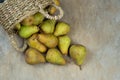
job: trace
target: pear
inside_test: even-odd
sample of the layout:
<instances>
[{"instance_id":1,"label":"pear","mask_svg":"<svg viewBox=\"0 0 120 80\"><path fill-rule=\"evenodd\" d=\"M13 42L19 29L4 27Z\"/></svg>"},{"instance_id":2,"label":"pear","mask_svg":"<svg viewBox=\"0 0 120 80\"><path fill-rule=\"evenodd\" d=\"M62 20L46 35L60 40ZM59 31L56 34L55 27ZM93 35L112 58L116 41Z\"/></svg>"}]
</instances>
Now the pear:
<instances>
[{"instance_id":1,"label":"pear","mask_svg":"<svg viewBox=\"0 0 120 80\"><path fill-rule=\"evenodd\" d=\"M52 6L51 5L48 9L49 14L53 15L53 13L54 15L57 10L55 7Z\"/></svg>"},{"instance_id":2,"label":"pear","mask_svg":"<svg viewBox=\"0 0 120 80\"><path fill-rule=\"evenodd\" d=\"M18 22L15 26L15 30L20 30L21 26L20 22L19 24Z\"/></svg>"},{"instance_id":3,"label":"pear","mask_svg":"<svg viewBox=\"0 0 120 80\"><path fill-rule=\"evenodd\" d=\"M56 10L57 11L55 7L51 6L48 8L48 12L51 14L55 14ZM54 4L58 6L60 6L60 1L58 0L53 0Z\"/></svg>"},{"instance_id":4,"label":"pear","mask_svg":"<svg viewBox=\"0 0 120 80\"><path fill-rule=\"evenodd\" d=\"M59 36L67 34L70 30L70 26L66 23L62 22L58 22L58 25L57 23L56 28L54 34L55 36Z\"/></svg>"},{"instance_id":5,"label":"pear","mask_svg":"<svg viewBox=\"0 0 120 80\"><path fill-rule=\"evenodd\" d=\"M60 1L58 0L53 0L53 1L58 7L60 5Z\"/></svg>"},{"instance_id":6,"label":"pear","mask_svg":"<svg viewBox=\"0 0 120 80\"><path fill-rule=\"evenodd\" d=\"M57 46L58 42L58 41L57 37L52 34L39 34L38 36L38 40L42 43L49 48L53 48Z\"/></svg>"},{"instance_id":7,"label":"pear","mask_svg":"<svg viewBox=\"0 0 120 80\"><path fill-rule=\"evenodd\" d=\"M33 16L29 16L24 19L21 23L22 25L27 26L33 25L34 21L34 16L32 15Z\"/></svg>"},{"instance_id":8,"label":"pear","mask_svg":"<svg viewBox=\"0 0 120 80\"><path fill-rule=\"evenodd\" d=\"M41 24L45 17L43 17L45 16L40 13L38 11L37 13L32 16L34 16L34 20L33 24L36 25L37 25Z\"/></svg>"},{"instance_id":9,"label":"pear","mask_svg":"<svg viewBox=\"0 0 120 80\"><path fill-rule=\"evenodd\" d=\"M29 64L33 64L31 65L35 64L44 63L46 62L45 58L41 53L36 50L32 48L31 48L27 49L27 51L25 53L25 61Z\"/></svg>"},{"instance_id":10,"label":"pear","mask_svg":"<svg viewBox=\"0 0 120 80\"><path fill-rule=\"evenodd\" d=\"M27 38L31 36L33 34L38 32L39 30L40 29L36 26L21 26L20 30L19 31L19 35L23 38Z\"/></svg>"},{"instance_id":11,"label":"pear","mask_svg":"<svg viewBox=\"0 0 120 80\"><path fill-rule=\"evenodd\" d=\"M86 56L86 48L82 45L76 44L78 45L72 45L70 48L70 56L75 62L75 63L81 67L81 66L83 63Z\"/></svg>"},{"instance_id":12,"label":"pear","mask_svg":"<svg viewBox=\"0 0 120 80\"><path fill-rule=\"evenodd\" d=\"M57 39L59 40L58 46L60 50L62 53L62 54L67 55L68 53L68 49L70 45L71 41L71 40L66 34L65 36L61 36Z\"/></svg>"},{"instance_id":13,"label":"pear","mask_svg":"<svg viewBox=\"0 0 120 80\"><path fill-rule=\"evenodd\" d=\"M27 41L28 45L33 48L41 52L42 53L46 52L47 49L46 46L45 46L40 42L37 40L37 35L39 34L33 34Z\"/></svg>"},{"instance_id":14,"label":"pear","mask_svg":"<svg viewBox=\"0 0 120 80\"><path fill-rule=\"evenodd\" d=\"M54 31L56 21L54 20L47 20L43 22L41 26L41 30L45 33L50 34L48 33L53 33Z\"/></svg>"},{"instance_id":15,"label":"pear","mask_svg":"<svg viewBox=\"0 0 120 80\"><path fill-rule=\"evenodd\" d=\"M59 50L55 49L57 48L51 48L53 49L49 49L46 55L46 60L50 63L62 65L65 65L66 63L66 62Z\"/></svg>"}]
</instances>

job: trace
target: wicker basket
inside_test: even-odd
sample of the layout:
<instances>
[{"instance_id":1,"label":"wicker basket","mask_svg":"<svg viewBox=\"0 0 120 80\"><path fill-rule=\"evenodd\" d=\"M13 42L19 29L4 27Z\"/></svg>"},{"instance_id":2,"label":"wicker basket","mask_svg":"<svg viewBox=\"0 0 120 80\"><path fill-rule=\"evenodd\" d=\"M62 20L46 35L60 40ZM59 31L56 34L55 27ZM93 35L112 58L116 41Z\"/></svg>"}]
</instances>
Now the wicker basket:
<instances>
[{"instance_id":1,"label":"wicker basket","mask_svg":"<svg viewBox=\"0 0 120 80\"><path fill-rule=\"evenodd\" d=\"M20 51L24 51L24 49L25 49L27 45L25 43L22 48L19 48L17 44L16 43L16 39L15 41L13 29L15 25L19 22L20 22L25 18L28 16L35 14L36 12L40 12L41 13L47 18L51 19L55 19L55 20L59 19L63 17L63 11L60 6L56 6L53 2L52 0L6 0L2 3L0 3L0 23L10 36L11 41L13 46L18 50ZM55 7L59 10L60 14L58 15L53 16L48 14L48 12L43 9L48 6L51 5Z\"/></svg>"}]
</instances>

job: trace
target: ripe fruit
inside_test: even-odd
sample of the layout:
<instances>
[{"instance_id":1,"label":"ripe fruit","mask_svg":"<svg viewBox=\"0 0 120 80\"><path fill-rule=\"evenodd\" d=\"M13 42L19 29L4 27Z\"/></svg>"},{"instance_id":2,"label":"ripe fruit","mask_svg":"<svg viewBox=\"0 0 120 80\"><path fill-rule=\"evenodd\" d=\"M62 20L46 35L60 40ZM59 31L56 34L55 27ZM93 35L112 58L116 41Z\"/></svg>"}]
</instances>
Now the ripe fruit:
<instances>
[{"instance_id":1,"label":"ripe fruit","mask_svg":"<svg viewBox=\"0 0 120 80\"><path fill-rule=\"evenodd\" d=\"M70 30L70 26L66 23L62 22L59 22L56 26L56 28L54 34L55 36L59 36L67 34Z\"/></svg>"},{"instance_id":2,"label":"ripe fruit","mask_svg":"<svg viewBox=\"0 0 120 80\"><path fill-rule=\"evenodd\" d=\"M33 24L36 25L37 25L41 24L45 17L40 13L38 11L35 15L34 13L34 20Z\"/></svg>"},{"instance_id":3,"label":"ripe fruit","mask_svg":"<svg viewBox=\"0 0 120 80\"><path fill-rule=\"evenodd\" d=\"M37 38L38 34L33 34L27 41L28 45L33 48L41 52L42 53L46 52L47 48L41 43L37 40L38 36Z\"/></svg>"},{"instance_id":4,"label":"ripe fruit","mask_svg":"<svg viewBox=\"0 0 120 80\"><path fill-rule=\"evenodd\" d=\"M54 31L56 21L54 20L47 20L43 22L41 26L41 30L45 33L50 34L48 33L53 33Z\"/></svg>"},{"instance_id":5,"label":"ripe fruit","mask_svg":"<svg viewBox=\"0 0 120 80\"><path fill-rule=\"evenodd\" d=\"M58 41L57 37L52 34L39 34L38 36L38 40L42 43L49 48L53 48L57 46L58 42Z\"/></svg>"},{"instance_id":6,"label":"ripe fruit","mask_svg":"<svg viewBox=\"0 0 120 80\"><path fill-rule=\"evenodd\" d=\"M18 22L15 26L15 27L16 30L20 30L21 26L20 22L19 24Z\"/></svg>"},{"instance_id":7,"label":"ripe fruit","mask_svg":"<svg viewBox=\"0 0 120 80\"><path fill-rule=\"evenodd\" d=\"M48 12L51 14L55 14L56 10L56 8L52 6L51 5L48 9ZM58 6L60 6L60 1L58 0L53 0L54 4Z\"/></svg>"},{"instance_id":8,"label":"ripe fruit","mask_svg":"<svg viewBox=\"0 0 120 80\"><path fill-rule=\"evenodd\" d=\"M25 60L28 64L32 64L45 63L46 61L44 57L41 53L36 50L32 48L29 48L25 53Z\"/></svg>"},{"instance_id":9,"label":"ripe fruit","mask_svg":"<svg viewBox=\"0 0 120 80\"><path fill-rule=\"evenodd\" d=\"M66 62L62 55L61 55L60 51L54 48L53 49L49 49L46 56L46 60L51 63L56 64L62 65L66 64Z\"/></svg>"},{"instance_id":10,"label":"ripe fruit","mask_svg":"<svg viewBox=\"0 0 120 80\"><path fill-rule=\"evenodd\" d=\"M70 45L71 41L71 40L68 36L64 35L66 36L61 36L58 38L59 40L58 46L60 50L62 53L62 54L67 55L68 53L68 49Z\"/></svg>"},{"instance_id":11,"label":"ripe fruit","mask_svg":"<svg viewBox=\"0 0 120 80\"><path fill-rule=\"evenodd\" d=\"M33 34L38 32L39 30L40 29L36 26L21 26L20 30L19 31L19 35L23 38L27 38L31 36Z\"/></svg>"},{"instance_id":12,"label":"ripe fruit","mask_svg":"<svg viewBox=\"0 0 120 80\"><path fill-rule=\"evenodd\" d=\"M21 23L21 24L25 26L29 26L33 25L34 21L34 16L29 16L25 18Z\"/></svg>"},{"instance_id":13,"label":"ripe fruit","mask_svg":"<svg viewBox=\"0 0 120 80\"><path fill-rule=\"evenodd\" d=\"M72 45L70 48L70 57L74 60L77 65L81 66L83 63L86 56L86 48L84 46L80 45Z\"/></svg>"}]
</instances>

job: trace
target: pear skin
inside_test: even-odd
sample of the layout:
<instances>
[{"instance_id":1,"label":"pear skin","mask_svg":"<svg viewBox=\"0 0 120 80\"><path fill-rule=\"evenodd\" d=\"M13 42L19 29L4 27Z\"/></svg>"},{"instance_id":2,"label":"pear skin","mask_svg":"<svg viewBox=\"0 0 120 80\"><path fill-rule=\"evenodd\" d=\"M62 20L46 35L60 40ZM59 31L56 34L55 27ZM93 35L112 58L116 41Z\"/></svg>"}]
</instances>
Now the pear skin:
<instances>
[{"instance_id":1,"label":"pear skin","mask_svg":"<svg viewBox=\"0 0 120 80\"><path fill-rule=\"evenodd\" d=\"M54 34L55 36L59 36L67 34L70 30L70 26L66 23L62 22L58 22L58 24L56 26Z\"/></svg>"},{"instance_id":2,"label":"pear skin","mask_svg":"<svg viewBox=\"0 0 120 80\"><path fill-rule=\"evenodd\" d=\"M68 53L68 49L71 43L71 39L66 35L64 36L62 36L58 37L59 43L58 41L58 46L60 50L62 53L62 54L67 55Z\"/></svg>"},{"instance_id":3,"label":"pear skin","mask_svg":"<svg viewBox=\"0 0 120 80\"><path fill-rule=\"evenodd\" d=\"M57 10L55 7L51 6L48 8L48 12L52 15L55 14L55 13ZM60 1L58 0L53 0L54 4L57 4L55 5L60 6Z\"/></svg>"},{"instance_id":4,"label":"pear skin","mask_svg":"<svg viewBox=\"0 0 120 80\"><path fill-rule=\"evenodd\" d=\"M25 53L25 61L29 64L33 65L34 64L45 63L46 62L45 58L41 53L36 50L32 48L31 48L27 49L27 51Z\"/></svg>"},{"instance_id":5,"label":"pear skin","mask_svg":"<svg viewBox=\"0 0 120 80\"><path fill-rule=\"evenodd\" d=\"M55 7L52 6L51 5L48 9L49 14L53 15L53 13L54 15L57 10Z\"/></svg>"},{"instance_id":6,"label":"pear skin","mask_svg":"<svg viewBox=\"0 0 120 80\"><path fill-rule=\"evenodd\" d=\"M33 25L34 21L34 16L29 16L25 18L21 23L21 24L25 26L29 26Z\"/></svg>"},{"instance_id":7,"label":"pear skin","mask_svg":"<svg viewBox=\"0 0 120 80\"><path fill-rule=\"evenodd\" d=\"M42 33L38 35L38 40L42 43L49 48L53 48L57 46L58 44L58 38L52 34L42 34Z\"/></svg>"},{"instance_id":8,"label":"pear skin","mask_svg":"<svg viewBox=\"0 0 120 80\"><path fill-rule=\"evenodd\" d=\"M36 25L38 25L42 23L45 17L44 16L44 15L38 12L37 13L32 16L34 16L34 20L33 24Z\"/></svg>"},{"instance_id":9,"label":"pear skin","mask_svg":"<svg viewBox=\"0 0 120 80\"><path fill-rule=\"evenodd\" d=\"M38 34L33 34L27 41L27 42L29 46L30 47L31 47L41 52L42 53L46 52L47 50L46 46L45 46L37 40L37 38Z\"/></svg>"},{"instance_id":10,"label":"pear skin","mask_svg":"<svg viewBox=\"0 0 120 80\"><path fill-rule=\"evenodd\" d=\"M54 32L55 25L56 21L54 20L47 20L43 22L41 26L41 30L45 33L49 34Z\"/></svg>"},{"instance_id":11,"label":"pear skin","mask_svg":"<svg viewBox=\"0 0 120 80\"><path fill-rule=\"evenodd\" d=\"M15 30L20 30L21 26L20 22L19 24L18 22L15 26Z\"/></svg>"},{"instance_id":12,"label":"pear skin","mask_svg":"<svg viewBox=\"0 0 120 80\"><path fill-rule=\"evenodd\" d=\"M21 26L20 30L19 31L19 35L23 38L28 38L33 34L38 32L39 30L40 29L36 26Z\"/></svg>"},{"instance_id":13,"label":"pear skin","mask_svg":"<svg viewBox=\"0 0 120 80\"><path fill-rule=\"evenodd\" d=\"M60 4L60 0L53 0L53 1L58 7Z\"/></svg>"},{"instance_id":14,"label":"pear skin","mask_svg":"<svg viewBox=\"0 0 120 80\"><path fill-rule=\"evenodd\" d=\"M57 48L51 48L53 49L49 49L46 56L46 60L50 63L54 64L65 65L66 63L66 62L59 50L55 49Z\"/></svg>"},{"instance_id":15,"label":"pear skin","mask_svg":"<svg viewBox=\"0 0 120 80\"><path fill-rule=\"evenodd\" d=\"M86 48L82 45L76 44L78 45L72 45L70 48L70 57L74 60L77 65L81 66L83 63L86 56Z\"/></svg>"}]
</instances>

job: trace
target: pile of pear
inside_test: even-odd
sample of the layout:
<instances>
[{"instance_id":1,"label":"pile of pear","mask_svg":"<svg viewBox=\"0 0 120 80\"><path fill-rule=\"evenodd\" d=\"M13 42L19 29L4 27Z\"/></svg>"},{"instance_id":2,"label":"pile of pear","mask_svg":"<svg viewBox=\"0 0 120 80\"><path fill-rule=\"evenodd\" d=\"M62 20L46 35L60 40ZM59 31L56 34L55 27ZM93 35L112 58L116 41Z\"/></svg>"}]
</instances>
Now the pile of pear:
<instances>
[{"instance_id":1,"label":"pile of pear","mask_svg":"<svg viewBox=\"0 0 120 80\"><path fill-rule=\"evenodd\" d=\"M43 63L48 63L60 65L64 65L68 62L66 58L65 60L65 56L67 56L71 58L78 66L81 66L83 63L86 56L86 47L80 44L72 44L72 42L71 38L67 35L70 31L70 25L65 22L61 21L52 20L48 19L47 19L40 13L38 12L33 15L27 17L22 21L15 26L15 30L17 30L18 34L20 37L25 39L27 43L28 47L24 52L25 56L25 61L29 64L33 65Z\"/></svg>"}]
</instances>

